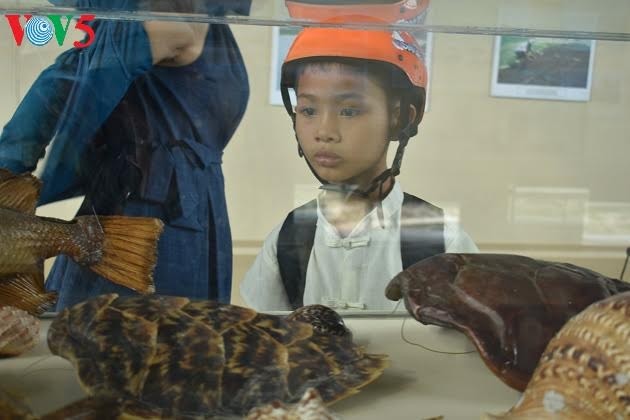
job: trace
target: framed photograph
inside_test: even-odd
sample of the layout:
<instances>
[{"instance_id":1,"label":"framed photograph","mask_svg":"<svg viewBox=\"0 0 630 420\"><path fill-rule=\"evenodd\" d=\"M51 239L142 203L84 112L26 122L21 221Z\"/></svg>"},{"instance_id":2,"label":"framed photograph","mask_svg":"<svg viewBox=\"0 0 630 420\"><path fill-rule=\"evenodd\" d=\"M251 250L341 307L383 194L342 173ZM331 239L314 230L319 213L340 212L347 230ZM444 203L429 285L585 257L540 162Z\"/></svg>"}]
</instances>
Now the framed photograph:
<instances>
[{"instance_id":1,"label":"framed photograph","mask_svg":"<svg viewBox=\"0 0 630 420\"><path fill-rule=\"evenodd\" d=\"M280 81L282 64L290 46L300 30L298 27L272 27L272 34L271 62L270 71L269 98L270 104L283 106L280 88ZM428 74L425 111L427 113L429 106L429 97L431 74L432 33L428 32L414 34L414 35L423 52ZM293 91L290 92L292 103L296 102Z\"/></svg>"},{"instance_id":2,"label":"framed photograph","mask_svg":"<svg viewBox=\"0 0 630 420\"><path fill-rule=\"evenodd\" d=\"M590 95L595 45L594 40L584 40L506 36L497 36L495 40L491 92L491 96L574 101L589 101Z\"/></svg>"}]
</instances>

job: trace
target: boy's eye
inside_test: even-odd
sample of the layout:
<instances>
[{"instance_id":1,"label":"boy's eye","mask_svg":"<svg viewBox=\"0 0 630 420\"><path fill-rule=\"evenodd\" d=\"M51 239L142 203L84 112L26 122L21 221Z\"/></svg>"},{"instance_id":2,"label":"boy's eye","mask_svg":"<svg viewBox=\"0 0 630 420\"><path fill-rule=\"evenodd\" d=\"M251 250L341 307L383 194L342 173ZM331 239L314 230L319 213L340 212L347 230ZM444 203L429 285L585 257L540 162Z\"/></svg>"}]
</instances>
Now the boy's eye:
<instances>
[{"instance_id":1,"label":"boy's eye","mask_svg":"<svg viewBox=\"0 0 630 420\"><path fill-rule=\"evenodd\" d=\"M305 116L313 116L315 113L315 109L311 107L303 106L297 108L297 113L302 115Z\"/></svg>"},{"instance_id":2,"label":"boy's eye","mask_svg":"<svg viewBox=\"0 0 630 420\"><path fill-rule=\"evenodd\" d=\"M347 117L353 117L359 115L361 112L362 111L358 108L352 108L348 107L346 108L342 108L340 112L341 115Z\"/></svg>"}]
</instances>

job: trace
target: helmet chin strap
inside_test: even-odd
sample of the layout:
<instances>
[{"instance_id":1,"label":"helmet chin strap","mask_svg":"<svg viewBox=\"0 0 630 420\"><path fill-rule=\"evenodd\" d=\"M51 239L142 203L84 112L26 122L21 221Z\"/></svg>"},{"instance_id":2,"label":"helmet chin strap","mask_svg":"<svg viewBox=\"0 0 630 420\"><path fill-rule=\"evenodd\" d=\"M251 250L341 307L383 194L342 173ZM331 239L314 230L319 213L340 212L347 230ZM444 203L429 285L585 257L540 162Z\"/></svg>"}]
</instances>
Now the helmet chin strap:
<instances>
[{"instance_id":1,"label":"helmet chin strap","mask_svg":"<svg viewBox=\"0 0 630 420\"><path fill-rule=\"evenodd\" d=\"M379 188L379 200L383 198L383 188L386 181L391 175L391 171L387 169L371 182L370 186L364 190L360 189L359 185L343 183L341 184L335 183L331 183L324 181L320 187L321 190L337 192L343 194L348 198L353 195L362 197L363 198L368 198L375 189Z\"/></svg>"}]
</instances>

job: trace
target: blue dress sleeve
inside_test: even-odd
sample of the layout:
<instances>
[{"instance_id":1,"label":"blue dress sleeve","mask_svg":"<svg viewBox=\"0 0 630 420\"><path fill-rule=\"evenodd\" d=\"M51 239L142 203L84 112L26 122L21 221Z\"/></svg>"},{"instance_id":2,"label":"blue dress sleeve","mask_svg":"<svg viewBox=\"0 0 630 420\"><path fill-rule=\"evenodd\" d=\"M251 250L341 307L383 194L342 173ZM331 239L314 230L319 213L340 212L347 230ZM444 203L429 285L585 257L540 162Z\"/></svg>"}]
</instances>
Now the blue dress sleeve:
<instances>
[{"instance_id":1,"label":"blue dress sleeve","mask_svg":"<svg viewBox=\"0 0 630 420\"><path fill-rule=\"evenodd\" d=\"M134 79L152 68L151 50L148 37L141 22L117 21L99 21L94 24L95 38L92 45L84 49L73 49L63 54L39 76L20 104L16 112L4 129L0 138L0 165L19 172L33 170L47 145L54 139L42 176L44 184L40 198L40 204L69 197L78 193L78 177L81 172L82 155L94 135L123 97Z\"/></svg>"},{"instance_id":2,"label":"blue dress sleeve","mask_svg":"<svg viewBox=\"0 0 630 420\"><path fill-rule=\"evenodd\" d=\"M19 105L11 119L3 129L0 138L0 166L16 173L34 170L39 159L43 156L45 147L52 138L60 114L63 109L69 86L68 82L57 77L59 72L55 66L51 66L40 75Z\"/></svg>"}]
</instances>

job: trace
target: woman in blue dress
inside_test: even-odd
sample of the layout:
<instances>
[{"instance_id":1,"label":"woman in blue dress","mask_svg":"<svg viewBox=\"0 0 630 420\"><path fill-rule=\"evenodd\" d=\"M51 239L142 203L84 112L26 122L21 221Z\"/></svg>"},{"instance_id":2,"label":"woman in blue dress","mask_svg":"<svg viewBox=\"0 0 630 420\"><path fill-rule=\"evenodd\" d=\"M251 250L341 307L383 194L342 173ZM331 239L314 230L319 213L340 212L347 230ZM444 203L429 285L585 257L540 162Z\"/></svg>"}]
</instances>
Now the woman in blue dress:
<instances>
[{"instance_id":1,"label":"woman in blue dress","mask_svg":"<svg viewBox=\"0 0 630 420\"><path fill-rule=\"evenodd\" d=\"M247 75L236 41L227 25L187 22L96 20L91 25L96 33L90 47L70 50L62 54L36 80L0 136L0 166L16 172L33 171L47 146L53 139L41 178L43 182L40 204L85 194L78 214L149 216L161 218L166 224L158 246L158 261L154 276L157 293L230 302L232 249L221 162L223 151L243 116L249 94ZM129 295L133 291L109 282L63 256L56 258L45 288L59 292L58 310L98 294L113 292ZM197 1L193 0L155 0L146 2L152 10L214 14L249 13L250 0ZM127 10L138 7L135 1L67 0L52 2L75 6Z\"/></svg>"}]
</instances>

